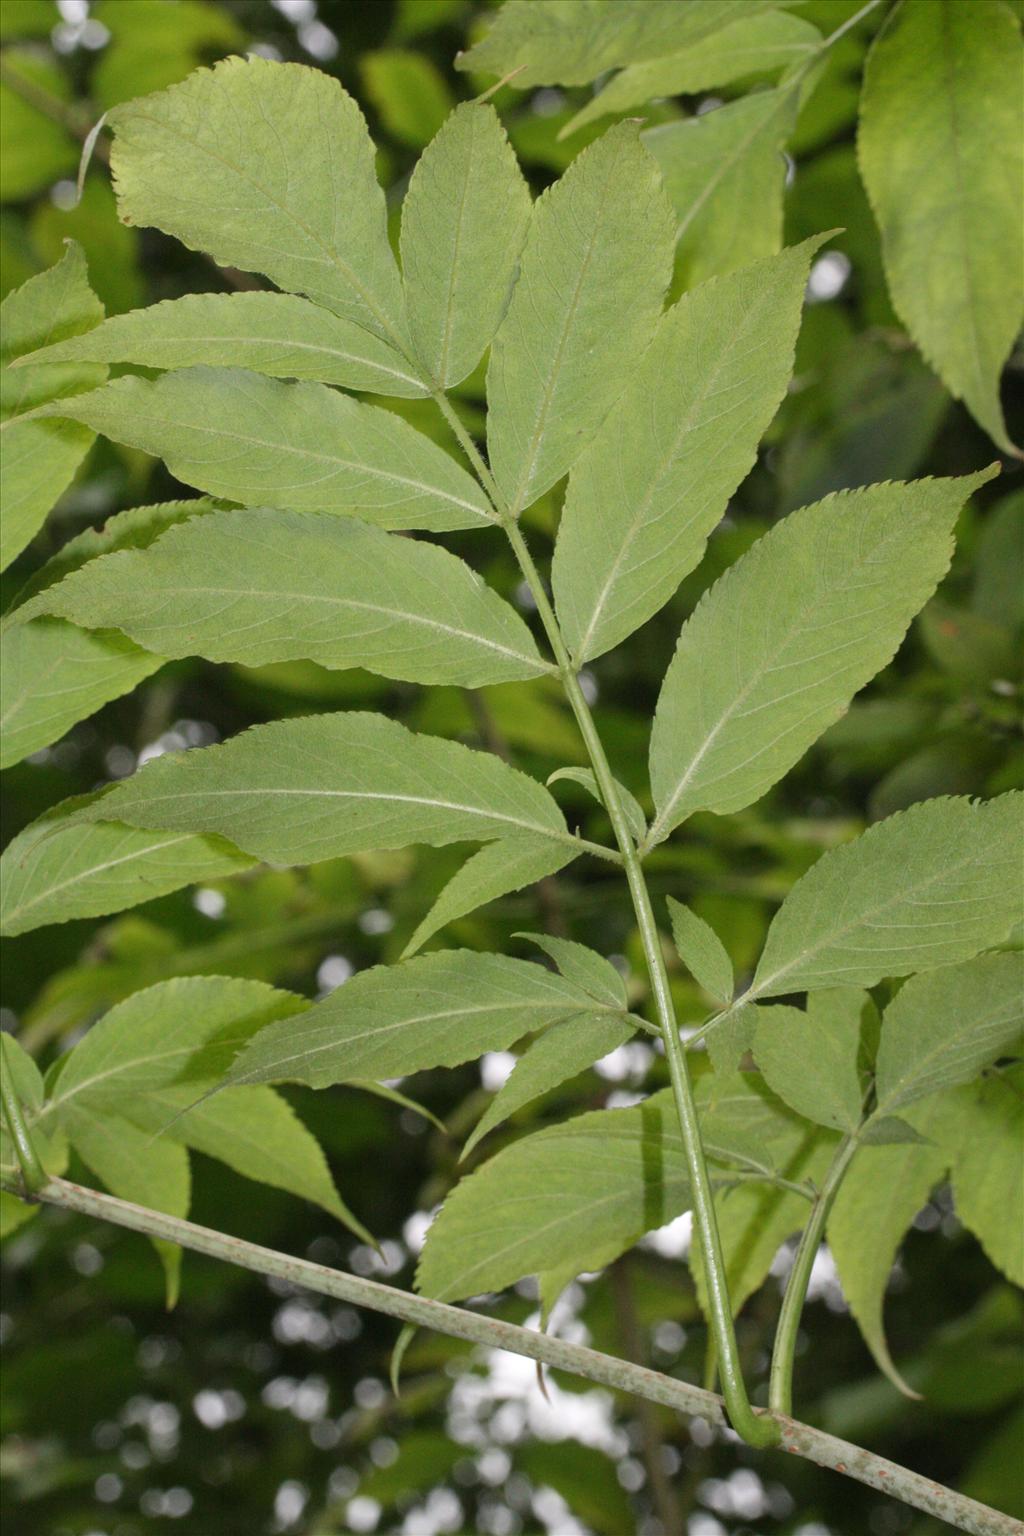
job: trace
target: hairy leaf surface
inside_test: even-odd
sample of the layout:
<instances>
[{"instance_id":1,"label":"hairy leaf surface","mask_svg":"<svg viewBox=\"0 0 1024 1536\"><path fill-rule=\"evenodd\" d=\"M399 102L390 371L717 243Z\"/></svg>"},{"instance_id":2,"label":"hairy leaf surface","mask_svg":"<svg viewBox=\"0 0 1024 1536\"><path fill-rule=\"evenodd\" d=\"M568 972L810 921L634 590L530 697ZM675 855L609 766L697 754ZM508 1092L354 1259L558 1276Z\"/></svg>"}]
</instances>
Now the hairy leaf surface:
<instances>
[{"instance_id":1,"label":"hairy leaf surface","mask_svg":"<svg viewBox=\"0 0 1024 1536\"><path fill-rule=\"evenodd\" d=\"M858 144L862 176L881 231L885 267L893 303L921 351L956 397L963 399L979 423L1002 448L1010 449L999 394L999 375L1024 318L1024 102L1019 85L1024 59L1019 20L1002 0L971 0L971 4L935 4L930 0L906 0L890 14L873 47L865 70Z\"/></svg>"},{"instance_id":2,"label":"hairy leaf surface","mask_svg":"<svg viewBox=\"0 0 1024 1536\"><path fill-rule=\"evenodd\" d=\"M165 370L199 365L244 367L254 372L280 378L317 381L395 397L419 397L428 393L426 384L406 358L365 327L297 295L255 292L224 294L191 294L108 319L89 334L45 347L27 360L32 363L79 362L128 363Z\"/></svg>"},{"instance_id":3,"label":"hairy leaf surface","mask_svg":"<svg viewBox=\"0 0 1024 1536\"><path fill-rule=\"evenodd\" d=\"M53 504L67 487L93 441L93 433L72 421L44 421L26 415L46 402L92 388L106 378L106 368L93 364L46 364L11 368L10 363L48 344L86 332L103 320L103 307L89 287L84 254L78 245L71 242L59 263L34 277L5 297L0 312L0 570L5 569L39 529Z\"/></svg>"},{"instance_id":4,"label":"hairy leaf surface","mask_svg":"<svg viewBox=\"0 0 1024 1536\"><path fill-rule=\"evenodd\" d=\"M776 257L711 282L687 295L661 319L653 340L609 420L572 469L557 540L552 575L558 613L569 648L580 662L607 651L656 612L701 559L708 535L722 517L729 498L755 462L757 445L787 389L811 255L818 242L811 240Z\"/></svg>"},{"instance_id":5,"label":"hairy leaf surface","mask_svg":"<svg viewBox=\"0 0 1024 1536\"><path fill-rule=\"evenodd\" d=\"M224 745L162 756L110 790L101 803L76 812L78 821L121 820L140 827L220 834L255 856L279 863L313 862L358 851L501 837L523 831L576 846L554 801L541 785L493 756L439 738L415 735L397 723L365 712L299 718L253 727Z\"/></svg>"},{"instance_id":6,"label":"hairy leaf surface","mask_svg":"<svg viewBox=\"0 0 1024 1536\"><path fill-rule=\"evenodd\" d=\"M683 629L659 697L651 739L651 781L658 813L648 839L655 844L695 811L736 812L759 798L843 712L856 692L893 657L912 618L931 594L950 563L953 524L968 494L992 475L987 471L958 479L878 486L840 493L790 515L763 537L711 588Z\"/></svg>"},{"instance_id":7,"label":"hairy leaf surface","mask_svg":"<svg viewBox=\"0 0 1024 1536\"><path fill-rule=\"evenodd\" d=\"M617 397L654 330L671 270L672 224L655 163L639 143L636 125L621 124L585 150L535 206L509 308L494 339L487 377L488 417L487 438L491 467L501 492L515 515L553 485L570 467Z\"/></svg>"},{"instance_id":8,"label":"hairy leaf surface","mask_svg":"<svg viewBox=\"0 0 1024 1536\"><path fill-rule=\"evenodd\" d=\"M749 996L768 996L840 985L872 986L881 979L953 964L1003 941L1022 914L1019 868L1024 812L1024 793L1010 792L986 803L972 804L967 798L944 798L923 802L874 826L858 839L824 854L793 888L772 923Z\"/></svg>"},{"instance_id":9,"label":"hairy leaf surface","mask_svg":"<svg viewBox=\"0 0 1024 1536\"><path fill-rule=\"evenodd\" d=\"M878 1057L876 1084L879 1115L890 1114L941 1089L969 1081L999 1057L1010 1052L1024 1028L1024 955L1018 952L985 955L910 978L885 1011Z\"/></svg>"},{"instance_id":10,"label":"hairy leaf surface","mask_svg":"<svg viewBox=\"0 0 1024 1536\"><path fill-rule=\"evenodd\" d=\"M502 1050L528 1033L575 1014L605 1016L595 998L576 984L536 964L498 955L456 949L420 956L393 967L377 967L361 973L314 1006L304 1018L266 1029L239 1058L231 1073L235 1082L298 1081L319 1087L355 1079L401 1077L428 1067L454 1066L490 1050Z\"/></svg>"},{"instance_id":11,"label":"hairy leaf surface","mask_svg":"<svg viewBox=\"0 0 1024 1536\"><path fill-rule=\"evenodd\" d=\"M237 661L251 666L307 658L332 669L361 666L388 676L423 683L455 682L468 687L540 675L546 669L524 621L460 559L430 544L396 536L354 518L334 519L281 511L247 510L220 512L174 527L144 553L123 553L93 561L45 595L48 610L90 628L116 626L147 649L163 656L202 655L213 661Z\"/></svg>"},{"instance_id":12,"label":"hairy leaf surface","mask_svg":"<svg viewBox=\"0 0 1024 1536\"><path fill-rule=\"evenodd\" d=\"M84 826L73 818L78 809L101 800L103 795L70 799L28 826L11 840L0 858L0 932L10 936L51 923L110 914L197 882L219 879L251 867L253 861L220 838L195 835L188 832L145 831L111 820Z\"/></svg>"},{"instance_id":13,"label":"hairy leaf surface","mask_svg":"<svg viewBox=\"0 0 1024 1536\"><path fill-rule=\"evenodd\" d=\"M531 196L497 115L491 106L465 103L456 108L421 157L413 173L402 207L401 251L410 329L417 355L427 375L442 389L458 383L474 368L492 338L504 312L530 218Z\"/></svg>"},{"instance_id":14,"label":"hairy leaf surface","mask_svg":"<svg viewBox=\"0 0 1024 1536\"><path fill-rule=\"evenodd\" d=\"M334 78L297 64L276 64L252 55L226 59L211 70L199 70L168 90L117 106L108 118L116 134L111 159L121 218L128 224L158 228L225 264L264 274L282 289L303 293L393 345L405 342L400 275L387 239L384 195L375 178L374 149L359 108Z\"/></svg>"},{"instance_id":15,"label":"hairy leaf surface","mask_svg":"<svg viewBox=\"0 0 1024 1536\"><path fill-rule=\"evenodd\" d=\"M442 449L390 411L356 401L317 383L285 383L237 369L195 368L164 374L152 382L136 378L120 378L102 389L48 408L53 414L63 412L118 441L162 457L175 477L204 491L249 505L275 506L298 511L354 514L391 529L446 529L478 526L488 521L486 502L476 482Z\"/></svg>"}]
</instances>

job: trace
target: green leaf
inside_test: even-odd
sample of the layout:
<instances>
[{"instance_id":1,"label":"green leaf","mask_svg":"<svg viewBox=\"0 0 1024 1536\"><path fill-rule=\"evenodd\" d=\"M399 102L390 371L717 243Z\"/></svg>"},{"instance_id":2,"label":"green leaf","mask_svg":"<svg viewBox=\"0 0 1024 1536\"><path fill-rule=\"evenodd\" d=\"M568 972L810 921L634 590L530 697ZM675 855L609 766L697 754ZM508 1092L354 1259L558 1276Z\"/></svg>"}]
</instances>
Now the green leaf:
<instances>
[{"instance_id":1,"label":"green leaf","mask_svg":"<svg viewBox=\"0 0 1024 1536\"><path fill-rule=\"evenodd\" d=\"M437 1066L455 1066L488 1051L504 1049L530 1032L575 1014L601 1015L602 1009L588 992L541 966L500 955L458 950L439 952L362 972L310 1009L304 1018L266 1029L239 1058L232 1071L233 1082L297 1081L316 1087L365 1078L390 1079Z\"/></svg>"},{"instance_id":2,"label":"green leaf","mask_svg":"<svg viewBox=\"0 0 1024 1536\"><path fill-rule=\"evenodd\" d=\"M422 367L442 390L460 382L474 368L492 339L505 310L531 215L530 194L499 119L491 106L464 103L448 119L415 167L402 207L401 252L410 330Z\"/></svg>"},{"instance_id":3,"label":"green leaf","mask_svg":"<svg viewBox=\"0 0 1024 1536\"><path fill-rule=\"evenodd\" d=\"M31 1138L42 1166L48 1174L60 1176L67 1170L68 1150L65 1136L57 1126L51 1126L45 1131L31 1123L38 1117L44 1098L44 1082L36 1062L12 1034L4 1032L0 1049L0 1064L30 1129ZM5 1112L0 1117L0 1170L5 1178L21 1184L21 1169ZM7 1236L32 1216L36 1208L16 1200L9 1203L6 1196L0 1216L0 1236Z\"/></svg>"},{"instance_id":4,"label":"green leaf","mask_svg":"<svg viewBox=\"0 0 1024 1536\"><path fill-rule=\"evenodd\" d=\"M889 16L872 49L865 71L858 142L861 174L881 231L884 262L893 304L928 362L1003 450L1011 450L999 396L999 377L1024 317L1024 106L1018 84L1024 61L1019 22L1000 0L935 5L929 0L906 0Z\"/></svg>"},{"instance_id":5,"label":"green leaf","mask_svg":"<svg viewBox=\"0 0 1024 1536\"><path fill-rule=\"evenodd\" d=\"M264 274L283 289L304 294L404 351L404 317L399 273L387 238L384 196L376 180L373 148L360 109L333 77L302 65L273 63L252 55L227 59L210 70L200 70L164 92L116 107L108 119L115 133L111 159L122 221L134 226L154 226L225 264Z\"/></svg>"},{"instance_id":6,"label":"green leaf","mask_svg":"<svg viewBox=\"0 0 1024 1536\"><path fill-rule=\"evenodd\" d=\"M448 529L479 526L489 520L486 501L475 481L442 449L390 411L357 401L316 383L287 383L235 369L195 368L165 374L152 381L127 376L73 400L45 408L52 414L67 414L116 440L162 457L174 477L218 496L256 506L275 506L290 510L354 514L388 528Z\"/></svg>"},{"instance_id":7,"label":"green leaf","mask_svg":"<svg viewBox=\"0 0 1024 1536\"><path fill-rule=\"evenodd\" d=\"M972 607L981 618L1000 625L1015 626L1024 624L1024 591L1018 577L1024 566L1024 490L1018 490L1003 498L991 509L981 530L976 555Z\"/></svg>"},{"instance_id":8,"label":"green leaf","mask_svg":"<svg viewBox=\"0 0 1024 1536\"><path fill-rule=\"evenodd\" d=\"M653 99L685 94L694 94L754 76L770 75L808 59L822 41L816 26L780 10L770 10L739 19L678 52L668 53L642 63L629 65L613 78L570 121L560 133L561 139L610 113L624 113Z\"/></svg>"},{"instance_id":9,"label":"green leaf","mask_svg":"<svg viewBox=\"0 0 1024 1536\"><path fill-rule=\"evenodd\" d=\"M239 1049L274 1020L286 1019L296 1026L295 1015L309 1008L306 999L252 980L212 976L173 978L142 990L109 1010L75 1046L60 1073L43 1114L65 1121L72 1111L131 1114L147 1095L182 1083L194 1101L204 1087L220 1082Z\"/></svg>"},{"instance_id":10,"label":"green leaf","mask_svg":"<svg viewBox=\"0 0 1024 1536\"><path fill-rule=\"evenodd\" d=\"M445 886L406 944L401 959L411 958L438 931L481 906L556 873L574 858L573 850L546 838L514 837L489 843L472 855Z\"/></svg>"},{"instance_id":11,"label":"green leaf","mask_svg":"<svg viewBox=\"0 0 1024 1536\"><path fill-rule=\"evenodd\" d=\"M647 820L642 808L634 795L618 781L614 780L621 806L635 842L641 842L646 834ZM586 788L599 805L604 806L603 796L593 771L587 768L563 767L549 775L546 781L548 786L562 780L575 782Z\"/></svg>"},{"instance_id":12,"label":"green leaf","mask_svg":"<svg viewBox=\"0 0 1024 1536\"><path fill-rule=\"evenodd\" d=\"M957 1215L978 1239L992 1263L1018 1286L1024 1286L1024 1246L1020 1240L1024 1225L1024 1189L1021 1178L1021 1148L1024 1137L1024 1071L1019 1065L958 1091L957 1098L962 1119L952 1171L952 1186Z\"/></svg>"},{"instance_id":13,"label":"green leaf","mask_svg":"<svg viewBox=\"0 0 1024 1536\"><path fill-rule=\"evenodd\" d=\"M464 1145L462 1159L466 1158L481 1139L527 1104L585 1070L602 1057L631 1039L637 1027L633 1020L614 1015L595 1015L582 1013L555 1023L527 1046L507 1080L496 1094Z\"/></svg>"},{"instance_id":14,"label":"green leaf","mask_svg":"<svg viewBox=\"0 0 1024 1536\"><path fill-rule=\"evenodd\" d=\"M863 1093L857 1067L861 1036L861 1007L868 997L855 989L841 989L836 992L814 993L815 1014L784 1005L758 1009L753 1054L769 1086L785 1103L812 1122L848 1133L855 1132L862 1118Z\"/></svg>"},{"instance_id":15,"label":"green leaf","mask_svg":"<svg viewBox=\"0 0 1024 1536\"><path fill-rule=\"evenodd\" d=\"M658 813L648 838L654 845L695 811L734 812L758 800L842 714L857 691L891 659L911 622L950 564L953 524L969 493L992 476L987 471L957 479L878 486L836 494L790 515L763 537L714 584L683 628L659 698L651 739L651 780Z\"/></svg>"},{"instance_id":16,"label":"green leaf","mask_svg":"<svg viewBox=\"0 0 1024 1536\"><path fill-rule=\"evenodd\" d=\"M511 1285L521 1278L571 1264L577 1272L602 1268L648 1231L660 1227L690 1206L690 1185L671 1092L666 1089L633 1108L588 1113L522 1139L503 1150L455 1187L429 1230L417 1273L417 1287L427 1295L454 1300Z\"/></svg>"},{"instance_id":17,"label":"green leaf","mask_svg":"<svg viewBox=\"0 0 1024 1536\"><path fill-rule=\"evenodd\" d=\"M749 996L769 996L840 985L872 986L883 979L960 962L1004 940L1020 917L1021 899L1019 872L1024 794L1011 792L986 803L972 804L967 798L944 798L923 802L874 826L853 842L829 851L797 882L772 922Z\"/></svg>"},{"instance_id":18,"label":"green leaf","mask_svg":"<svg viewBox=\"0 0 1024 1536\"><path fill-rule=\"evenodd\" d=\"M122 1110L135 1125L151 1134L160 1134L225 1164L244 1177L314 1202L353 1230L362 1240L373 1244L372 1235L359 1223L337 1193L323 1151L288 1103L269 1086L231 1087L197 1104L194 1086L144 1092Z\"/></svg>"},{"instance_id":19,"label":"green leaf","mask_svg":"<svg viewBox=\"0 0 1024 1536\"><path fill-rule=\"evenodd\" d=\"M491 755L434 737L414 735L396 722L369 713L338 713L287 720L253 727L223 745L162 756L110 790L101 803L75 812L77 821L119 820L146 828L219 834L255 856L277 863L315 862L349 853L401 847L420 841L437 847L454 841L493 839L523 831L577 847L553 799L540 784Z\"/></svg>"},{"instance_id":20,"label":"green leaf","mask_svg":"<svg viewBox=\"0 0 1024 1536\"><path fill-rule=\"evenodd\" d=\"M110 820L84 826L73 818L79 809L102 801L101 794L68 800L25 828L10 841L0 859L0 931L6 936L26 932L46 924L113 913L197 882L219 879L251 867L253 861L223 840L184 832L144 831Z\"/></svg>"},{"instance_id":21,"label":"green leaf","mask_svg":"<svg viewBox=\"0 0 1024 1536\"><path fill-rule=\"evenodd\" d=\"M457 56L456 68L503 76L517 69L514 85L520 89L546 84L579 85L588 83L611 68L662 56L707 37L734 23L750 20L765 12L800 0L687 0L686 5L666 5L660 0L506 0L487 34L471 48Z\"/></svg>"},{"instance_id":22,"label":"green leaf","mask_svg":"<svg viewBox=\"0 0 1024 1536\"><path fill-rule=\"evenodd\" d=\"M173 527L146 551L121 553L95 560L44 595L47 610L89 628L117 627L148 650L163 656L198 656L254 666L306 658L328 668L364 667L386 676L422 683L457 683L469 687L540 675L547 669L523 620L459 558L428 543L399 537L355 519L263 510L220 511Z\"/></svg>"},{"instance_id":23,"label":"green leaf","mask_svg":"<svg viewBox=\"0 0 1024 1536\"><path fill-rule=\"evenodd\" d=\"M37 407L96 385L106 377L106 368L93 364L46 365L11 368L11 362L50 343L80 334L98 325L104 310L89 287L85 259L80 247L70 241L63 257L54 267L32 278L8 295L0 308L2 343L0 382L0 503L0 569L5 569L39 529L53 504L68 486L92 442L94 434L71 421L43 421L27 415Z\"/></svg>"},{"instance_id":24,"label":"green leaf","mask_svg":"<svg viewBox=\"0 0 1024 1536\"><path fill-rule=\"evenodd\" d=\"M74 724L92 714L105 703L128 692L163 665L163 657L148 654L115 630L88 632L62 620L45 618L17 624L3 634L3 666L0 670L0 725L2 729L0 767L7 767L60 739Z\"/></svg>"},{"instance_id":25,"label":"green leaf","mask_svg":"<svg viewBox=\"0 0 1024 1536\"><path fill-rule=\"evenodd\" d=\"M238 366L273 377L316 381L398 397L422 397L428 389L403 356L363 326L296 295L258 292L193 294L110 318L88 335L43 348L31 362L82 361L131 363L163 370L201 365Z\"/></svg>"},{"instance_id":26,"label":"green leaf","mask_svg":"<svg viewBox=\"0 0 1024 1536\"><path fill-rule=\"evenodd\" d=\"M569 981L591 995L601 1005L624 1010L628 1005L626 986L623 977L613 964L588 946L566 939L540 933L520 933L515 936L524 939L538 947L554 961L560 973Z\"/></svg>"},{"instance_id":27,"label":"green leaf","mask_svg":"<svg viewBox=\"0 0 1024 1536\"><path fill-rule=\"evenodd\" d=\"M787 389L811 256L819 241L813 240L766 261L701 286L668 311L609 421L580 457L571 473L555 551L552 576L556 605L567 643L577 662L585 661L610 649L654 614L701 559L709 533L721 519L729 499L755 462L758 444Z\"/></svg>"},{"instance_id":28,"label":"green leaf","mask_svg":"<svg viewBox=\"0 0 1024 1536\"><path fill-rule=\"evenodd\" d=\"M135 0L127 7L115 0L99 0L89 14L112 32L112 40L103 48L91 77L90 95L105 108L180 81L199 64L228 51L244 51L248 37L230 12L201 0L176 0L171 8L161 0Z\"/></svg>"},{"instance_id":29,"label":"green leaf","mask_svg":"<svg viewBox=\"0 0 1024 1536\"><path fill-rule=\"evenodd\" d=\"M401 142L418 149L427 144L442 127L454 104L447 82L435 65L424 54L404 49L382 49L364 53L358 62L364 90L388 132Z\"/></svg>"},{"instance_id":30,"label":"green leaf","mask_svg":"<svg viewBox=\"0 0 1024 1536\"><path fill-rule=\"evenodd\" d=\"M642 139L661 168L667 193L678 220L677 280L689 288L713 276L728 273L758 257L769 256L781 249L783 229L783 197L786 169L783 150L796 118L798 95L793 88L760 91L682 122L663 124L646 131Z\"/></svg>"},{"instance_id":31,"label":"green leaf","mask_svg":"<svg viewBox=\"0 0 1024 1536\"><path fill-rule=\"evenodd\" d=\"M514 516L552 486L569 469L620 393L632 368L653 334L671 269L672 225L656 166L639 142L636 125L622 124L583 151L536 204L508 310L493 341L487 379L488 415L487 439L492 472Z\"/></svg>"},{"instance_id":32,"label":"green leaf","mask_svg":"<svg viewBox=\"0 0 1024 1536\"><path fill-rule=\"evenodd\" d=\"M667 902L675 946L680 958L702 989L716 1001L728 1004L734 995L735 981L731 958L713 929L693 911L672 897L668 897Z\"/></svg>"},{"instance_id":33,"label":"green leaf","mask_svg":"<svg viewBox=\"0 0 1024 1536\"><path fill-rule=\"evenodd\" d=\"M76 1153L111 1194L135 1204L181 1218L188 1216L191 1191L189 1156L184 1146L165 1139L153 1139L149 1132L141 1131L123 1116L82 1107L71 1106L63 1122ZM182 1251L178 1245L156 1238L152 1243L165 1270L167 1307L173 1307L179 1294Z\"/></svg>"},{"instance_id":34,"label":"green leaf","mask_svg":"<svg viewBox=\"0 0 1024 1536\"><path fill-rule=\"evenodd\" d=\"M913 1218L926 1203L934 1186L944 1177L950 1160L943 1148L929 1143L869 1146L858 1149L837 1194L827 1227L827 1239L836 1263L845 1299L877 1364L901 1392L916 1396L902 1379L890 1355L883 1324L884 1295L896 1253Z\"/></svg>"},{"instance_id":35,"label":"green leaf","mask_svg":"<svg viewBox=\"0 0 1024 1536\"><path fill-rule=\"evenodd\" d=\"M216 504L205 498L197 497L185 500L131 508L108 518L99 529L88 528L69 540L30 576L17 593L2 622L5 628L46 612L45 601L40 600L48 589L98 556L121 551L146 548L177 522L213 511Z\"/></svg>"},{"instance_id":36,"label":"green leaf","mask_svg":"<svg viewBox=\"0 0 1024 1536\"><path fill-rule=\"evenodd\" d=\"M877 1064L876 1089L879 1115L889 1114L936 1091L970 1081L995 1060L1011 1051L1024 1027L1024 953L994 953L911 977L885 1011Z\"/></svg>"}]
</instances>

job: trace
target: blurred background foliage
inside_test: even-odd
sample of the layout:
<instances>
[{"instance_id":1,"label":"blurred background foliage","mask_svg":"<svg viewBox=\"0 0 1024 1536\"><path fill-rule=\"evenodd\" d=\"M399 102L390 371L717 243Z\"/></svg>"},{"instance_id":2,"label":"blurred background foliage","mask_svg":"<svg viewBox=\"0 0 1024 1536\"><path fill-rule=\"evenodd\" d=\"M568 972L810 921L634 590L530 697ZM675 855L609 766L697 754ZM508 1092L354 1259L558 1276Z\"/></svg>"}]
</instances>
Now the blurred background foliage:
<instances>
[{"instance_id":1,"label":"blurred background foliage","mask_svg":"<svg viewBox=\"0 0 1024 1536\"><path fill-rule=\"evenodd\" d=\"M542 1396L530 1365L420 1334L408 1350L400 1399L386 1385L394 1325L188 1255L180 1305L165 1312L160 1268L144 1240L53 1211L14 1234L4 1250L2 1457L6 1536L137 1536L177 1527L204 1536L283 1532L647 1533L925 1536L935 1523L805 1463L747 1451L710 1430L560 1378ZM84 246L92 283L110 314L226 283L219 269L159 233L118 224L101 137L76 203L75 182L84 138L104 110L234 51L311 64L338 77L366 111L395 213L417 156L455 102L492 83L454 72L451 60L485 25L488 6L453 0L1 0L2 292L56 261L69 235ZM896 658L780 787L739 817L695 817L685 841L659 847L649 862L653 889L689 902L716 926L741 972L755 960L774 904L824 847L915 800L944 793L994 794L1024 781L1020 712L1024 499L1018 472L990 486L964 514L955 566ZM893 316L852 141L868 25L838 46L788 148L786 240L838 225L843 232L814 267L792 390L702 564L658 617L587 673L615 772L642 800L647 720L680 625L708 584L781 514L837 488L908 476L965 473L991 460L992 445L922 363ZM112 1002L166 976L211 973L256 977L317 996L377 960L393 960L464 852L420 850L252 875L163 898L123 917L51 927L6 944L3 1024L45 1061L56 1056ZM822 1260L805 1317L796 1393L805 1416L1022 1517L1021 1307L937 1192L904 1245L886 1306L890 1343L922 1399L909 1403L877 1374ZM254 669L176 662L4 776L8 838L51 803L124 775L153 754L224 738L253 722L368 702L411 725L504 751L541 778L584 754L556 688L535 684L431 692L301 663ZM378 1255L314 1209L197 1158L193 1218L267 1244L407 1284L427 1220L456 1176L460 1144L511 1063L491 1057L454 1072L421 1074L410 1090L446 1124L444 1132L407 1109L345 1089L289 1095L326 1150L343 1196L382 1241ZM571 1288L554 1323L569 1335L700 1381L706 1342L676 1223L600 1277ZM643 967L620 880L587 864L452 925L443 942L521 952L518 930L541 927L585 939L638 977ZM69 537L124 507L183 494L162 464L100 439L43 532L7 574L5 599ZM537 192L609 121L557 138L591 92L502 88L495 101ZM661 1059L637 1043L520 1113L503 1135L658 1084ZM739 1332L753 1375L763 1374L780 1289L774 1276L743 1312ZM749 78L707 95L651 103L647 120L673 120L743 93ZM607 837L601 813L577 785L558 789L586 835ZM799 14L829 32L857 10L848 0L809 0ZM529 514L543 554L558 513L554 492ZM683 1020L703 1016L700 995L677 971L677 1002ZM513 567L495 545L488 579L518 597ZM496 1308L518 1322L537 1315L527 1286ZM469 421L483 409L481 370L458 391ZM420 428L446 441L424 402L399 403ZM1004 404L1020 423L1021 376L1011 368Z\"/></svg>"}]
</instances>

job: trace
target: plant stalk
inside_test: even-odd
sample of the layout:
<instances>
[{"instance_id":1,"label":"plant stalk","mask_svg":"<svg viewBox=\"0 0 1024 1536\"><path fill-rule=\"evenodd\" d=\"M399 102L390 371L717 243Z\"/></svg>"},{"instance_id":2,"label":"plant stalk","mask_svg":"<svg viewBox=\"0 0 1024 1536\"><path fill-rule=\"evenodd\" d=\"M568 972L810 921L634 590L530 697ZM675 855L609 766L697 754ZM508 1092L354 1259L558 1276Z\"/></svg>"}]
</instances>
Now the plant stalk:
<instances>
[{"instance_id":1,"label":"plant stalk","mask_svg":"<svg viewBox=\"0 0 1024 1536\"><path fill-rule=\"evenodd\" d=\"M184 1248L290 1284L493 1349L504 1349L605 1386L723 1426L727 1420L720 1396L639 1365L552 1336L307 1261L53 1177L37 1193L38 1200L151 1237L180 1244ZM1021 1536L1019 1521L864 1449L787 1417L781 1418L782 1450L843 1474L975 1536ZM0 1187L19 1197L23 1194L13 1181L0 1180Z\"/></svg>"},{"instance_id":2,"label":"plant stalk","mask_svg":"<svg viewBox=\"0 0 1024 1536\"><path fill-rule=\"evenodd\" d=\"M643 947L681 1131L693 1193L694 1214L705 1256L711 1323L719 1355L724 1396L731 1425L750 1444L764 1448L779 1442L779 1428L771 1419L756 1415L750 1403L739 1359L721 1242L684 1047L679 1034L661 943L640 859L602 742L543 583L517 521L510 515L498 488L478 449L446 398L439 392L436 399L495 507L531 593L561 675L563 687L578 724L619 848Z\"/></svg>"},{"instance_id":3,"label":"plant stalk","mask_svg":"<svg viewBox=\"0 0 1024 1536\"><path fill-rule=\"evenodd\" d=\"M23 1117L8 1057L8 1041L6 1033L0 1036L0 1093L4 1115L13 1144L21 1176L23 1188L15 1193L31 1196L36 1194L48 1182L48 1176L42 1166L35 1146Z\"/></svg>"},{"instance_id":4,"label":"plant stalk","mask_svg":"<svg viewBox=\"0 0 1024 1536\"><path fill-rule=\"evenodd\" d=\"M815 1258L820 1246L829 1214L840 1184L858 1147L858 1140L851 1134L840 1143L800 1240L786 1287L776 1332L770 1375L769 1402L772 1413L789 1415L792 1411L792 1378L799 1327Z\"/></svg>"}]
</instances>

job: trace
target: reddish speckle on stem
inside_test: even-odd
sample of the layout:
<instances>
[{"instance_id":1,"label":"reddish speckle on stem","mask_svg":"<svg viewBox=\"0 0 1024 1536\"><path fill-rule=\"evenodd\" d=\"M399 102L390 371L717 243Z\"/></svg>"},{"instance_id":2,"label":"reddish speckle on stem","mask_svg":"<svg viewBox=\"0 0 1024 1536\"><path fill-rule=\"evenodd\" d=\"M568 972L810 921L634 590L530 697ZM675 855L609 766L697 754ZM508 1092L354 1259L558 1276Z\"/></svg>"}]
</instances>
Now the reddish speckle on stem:
<instances>
[{"instance_id":1,"label":"reddish speckle on stem","mask_svg":"<svg viewBox=\"0 0 1024 1536\"><path fill-rule=\"evenodd\" d=\"M835 1469L837 1472L844 1473L847 1471L845 1463L837 1463Z\"/></svg>"}]
</instances>

